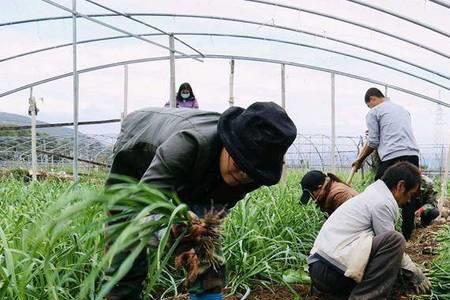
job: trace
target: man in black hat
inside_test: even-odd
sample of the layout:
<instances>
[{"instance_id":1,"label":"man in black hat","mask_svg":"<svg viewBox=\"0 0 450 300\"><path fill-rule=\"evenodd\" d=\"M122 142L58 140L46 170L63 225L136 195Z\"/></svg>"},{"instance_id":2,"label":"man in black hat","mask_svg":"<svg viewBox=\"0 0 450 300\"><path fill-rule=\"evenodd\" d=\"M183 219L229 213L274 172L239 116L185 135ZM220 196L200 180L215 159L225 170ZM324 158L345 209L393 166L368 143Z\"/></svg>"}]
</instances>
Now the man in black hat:
<instances>
[{"instance_id":1,"label":"man in black hat","mask_svg":"<svg viewBox=\"0 0 450 300\"><path fill-rule=\"evenodd\" d=\"M284 155L296 136L296 127L283 108L272 102L256 102L245 109L238 107L231 107L222 114L188 109L149 108L133 112L124 120L120 134L114 148L114 158L111 170L111 175L124 175L141 180L163 190L175 192L179 197L195 214L202 216L205 211L212 209L231 208L248 193L264 185L272 185L278 183L281 177ZM110 293L109 299L138 299L142 291L142 284L146 277L148 263L146 256L143 252L130 271ZM212 270L205 276L199 276L195 291L190 290L191 299L223 299L222 290L224 286L224 267L220 270ZM114 176L110 176L105 184L110 185L119 182Z\"/></svg>"}]
</instances>

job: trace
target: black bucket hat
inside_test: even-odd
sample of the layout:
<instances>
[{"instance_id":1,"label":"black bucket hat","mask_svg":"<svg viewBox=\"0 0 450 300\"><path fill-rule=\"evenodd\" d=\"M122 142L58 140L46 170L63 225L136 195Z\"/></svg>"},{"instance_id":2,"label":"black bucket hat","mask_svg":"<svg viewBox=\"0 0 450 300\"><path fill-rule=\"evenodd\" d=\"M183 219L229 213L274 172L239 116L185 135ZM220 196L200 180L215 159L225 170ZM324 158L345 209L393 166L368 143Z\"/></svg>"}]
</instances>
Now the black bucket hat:
<instances>
[{"instance_id":1,"label":"black bucket hat","mask_svg":"<svg viewBox=\"0 0 450 300\"><path fill-rule=\"evenodd\" d=\"M302 197L301 195L300 201L301 203L306 204L309 200L312 192L316 190L321 184L323 184L326 178L326 174L320 171L316 170L312 170L312 171L307 172L303 177L301 181Z\"/></svg>"},{"instance_id":2,"label":"black bucket hat","mask_svg":"<svg viewBox=\"0 0 450 300\"><path fill-rule=\"evenodd\" d=\"M246 109L239 107L232 107L226 110L221 116L218 123L218 132L224 146L239 168L250 176L254 180L258 183L265 185L272 185L278 183L281 177L283 162L283 157L295 139L297 134L296 127L283 108L272 102L255 102Z\"/></svg>"}]
</instances>

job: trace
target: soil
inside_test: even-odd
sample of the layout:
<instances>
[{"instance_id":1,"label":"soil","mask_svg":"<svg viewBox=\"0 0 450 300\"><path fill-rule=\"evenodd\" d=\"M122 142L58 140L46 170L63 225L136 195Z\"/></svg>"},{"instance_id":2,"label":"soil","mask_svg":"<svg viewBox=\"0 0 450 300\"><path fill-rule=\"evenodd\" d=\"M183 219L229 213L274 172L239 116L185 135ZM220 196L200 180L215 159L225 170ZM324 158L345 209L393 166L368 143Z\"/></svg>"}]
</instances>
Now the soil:
<instances>
[{"instance_id":1,"label":"soil","mask_svg":"<svg viewBox=\"0 0 450 300\"><path fill-rule=\"evenodd\" d=\"M438 246L436 239L438 231L450 222L435 222L431 225L425 228L417 228L414 232L410 240L407 244L407 249L406 251L413 261L424 266L427 269L429 269L432 261L437 254ZM254 287L251 293L246 299L251 300L284 300L295 299L291 291L285 286L274 285L269 288L261 286ZM332 299L329 295L315 296L309 296L310 286L306 285L293 285L292 287L300 297L300 299L309 300L328 300ZM390 300L408 300L413 299L413 296L408 288L403 286L397 285L392 296L391 295ZM189 300L188 295L180 295L180 296L168 299L166 300ZM229 296L224 299L227 300L239 300L243 296Z\"/></svg>"}]
</instances>

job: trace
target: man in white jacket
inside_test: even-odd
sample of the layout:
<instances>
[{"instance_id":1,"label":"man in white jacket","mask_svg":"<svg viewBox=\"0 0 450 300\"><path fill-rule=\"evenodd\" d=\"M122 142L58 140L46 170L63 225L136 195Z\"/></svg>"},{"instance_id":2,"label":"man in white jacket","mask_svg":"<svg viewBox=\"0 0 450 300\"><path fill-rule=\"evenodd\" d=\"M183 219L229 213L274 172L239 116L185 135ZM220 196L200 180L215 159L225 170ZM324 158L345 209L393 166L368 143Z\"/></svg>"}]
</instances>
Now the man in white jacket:
<instances>
[{"instance_id":1,"label":"man in white jacket","mask_svg":"<svg viewBox=\"0 0 450 300\"><path fill-rule=\"evenodd\" d=\"M364 192L345 202L330 216L321 229L316 239L308 261L310 274L314 287L320 291L334 295L348 297L352 299L386 299L391 291L401 268L417 292L426 292L431 286L429 281L422 272L405 253L405 238L395 230L395 225L399 212L399 207L406 205L418 190L421 180L420 173L417 167L408 162L400 162L387 169L382 178L366 188Z\"/></svg>"}]
</instances>

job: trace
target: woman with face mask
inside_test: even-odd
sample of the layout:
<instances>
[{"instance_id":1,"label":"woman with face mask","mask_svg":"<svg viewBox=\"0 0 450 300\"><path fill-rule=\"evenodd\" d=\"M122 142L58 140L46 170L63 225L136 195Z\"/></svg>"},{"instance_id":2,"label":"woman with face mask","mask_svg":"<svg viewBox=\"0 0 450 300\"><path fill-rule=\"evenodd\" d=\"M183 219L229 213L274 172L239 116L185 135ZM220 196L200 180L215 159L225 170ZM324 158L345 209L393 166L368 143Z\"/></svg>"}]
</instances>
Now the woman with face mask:
<instances>
[{"instance_id":1,"label":"woman with face mask","mask_svg":"<svg viewBox=\"0 0 450 300\"><path fill-rule=\"evenodd\" d=\"M185 83L181 84L177 93L176 100L176 107L179 108L190 108L197 109L200 107L199 106L192 89L189 83ZM170 107L170 102L165 103L165 107Z\"/></svg>"},{"instance_id":2,"label":"woman with face mask","mask_svg":"<svg viewBox=\"0 0 450 300\"><path fill-rule=\"evenodd\" d=\"M324 174L324 173L318 170L312 170L305 174L301 181L301 188L303 193L300 200L301 204L306 204L309 200L312 197L321 210L331 215L341 204L359 194L335 175L331 173Z\"/></svg>"}]
</instances>

